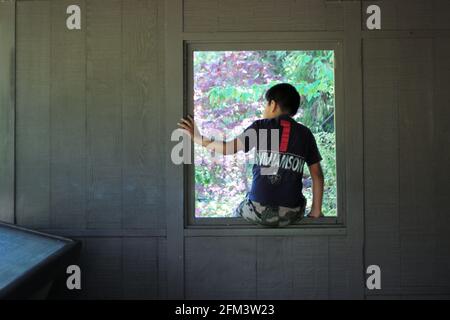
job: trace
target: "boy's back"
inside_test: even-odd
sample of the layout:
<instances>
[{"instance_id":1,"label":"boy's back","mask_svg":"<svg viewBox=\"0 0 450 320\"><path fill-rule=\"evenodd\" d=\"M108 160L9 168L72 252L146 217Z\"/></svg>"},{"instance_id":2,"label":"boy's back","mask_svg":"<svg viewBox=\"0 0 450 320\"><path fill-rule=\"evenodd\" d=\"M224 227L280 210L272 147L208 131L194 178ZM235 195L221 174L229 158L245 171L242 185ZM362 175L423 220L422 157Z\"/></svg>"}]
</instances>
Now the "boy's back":
<instances>
[{"instance_id":1,"label":"boy's back","mask_svg":"<svg viewBox=\"0 0 450 320\"><path fill-rule=\"evenodd\" d=\"M304 163L306 162L308 166L320 161L321 157L314 138L310 130L305 126L297 122L288 115L281 115L275 118L257 120L248 127L240 137L246 152L254 148L256 149L255 159L253 169L253 180L251 189L249 195L250 200L258 202L262 205L269 206L298 207L304 205L304 198L302 194L302 182ZM258 138L256 143L252 143L248 137L248 133L250 129L254 129ZM278 145L271 146L271 138L275 131L278 131Z\"/></svg>"}]
</instances>

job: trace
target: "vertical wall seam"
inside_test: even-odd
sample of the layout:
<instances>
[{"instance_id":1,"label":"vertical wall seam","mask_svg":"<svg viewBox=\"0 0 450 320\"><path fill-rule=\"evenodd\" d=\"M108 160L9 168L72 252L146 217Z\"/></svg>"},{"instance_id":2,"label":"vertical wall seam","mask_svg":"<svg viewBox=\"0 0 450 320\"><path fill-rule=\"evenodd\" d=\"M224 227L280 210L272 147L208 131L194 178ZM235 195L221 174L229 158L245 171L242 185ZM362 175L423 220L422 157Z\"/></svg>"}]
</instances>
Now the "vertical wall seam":
<instances>
[{"instance_id":1,"label":"vertical wall seam","mask_svg":"<svg viewBox=\"0 0 450 320\"><path fill-rule=\"evenodd\" d=\"M348 251L347 265L351 269L347 273L348 278L347 283L348 292L351 297L359 299L364 299L365 295L364 285L363 268L363 258L364 222L363 216L364 206L364 191L363 164L364 158L362 153L364 152L363 146L364 142L362 120L363 115L362 104L363 101L361 60L354 64L353 59L361 59L361 43L357 43L361 40L362 10L362 4L360 0L356 2L347 2L343 3L344 7L345 21L344 30L344 81L349 82L348 85L354 85L357 90L345 90L344 94L345 106L345 120L349 122L346 127L345 138L348 138L349 133L357 134L354 141L356 148L355 152L351 153L346 149L346 190L345 203L347 210L346 223L348 230L346 241L346 247ZM351 171L352 174L348 171L349 165L356 165ZM356 194L350 198L349 193L355 189ZM354 115L351 115L351 110Z\"/></svg>"},{"instance_id":2,"label":"vertical wall seam","mask_svg":"<svg viewBox=\"0 0 450 320\"><path fill-rule=\"evenodd\" d=\"M53 74L54 68L52 67L53 55L53 20L52 22L53 14L53 2L49 2L49 44L49 79L48 102L49 100L48 109L48 144L49 142L48 150L48 160L49 178L48 189L49 193L48 198L49 224L52 229L54 226L54 220L52 206L52 143L52 100L53 84Z\"/></svg>"},{"instance_id":3,"label":"vertical wall seam","mask_svg":"<svg viewBox=\"0 0 450 320\"><path fill-rule=\"evenodd\" d=\"M84 228L88 229L89 196L88 169L89 150L88 133L88 92L87 88L88 78L88 70L87 66L88 54L89 52L87 43L88 31L88 25L87 21L88 13L88 0L83 1L85 5L83 11L85 12L84 17L85 22L84 43L84 52L85 50L84 59L85 66L84 83L85 117L84 121L85 129L85 157L84 161L85 183L85 190L84 213Z\"/></svg>"},{"instance_id":4,"label":"vertical wall seam","mask_svg":"<svg viewBox=\"0 0 450 320\"><path fill-rule=\"evenodd\" d=\"M326 237L327 247L327 299L330 299L331 293L331 278L330 276L331 272L330 253L330 236L328 236Z\"/></svg>"},{"instance_id":5,"label":"vertical wall seam","mask_svg":"<svg viewBox=\"0 0 450 320\"><path fill-rule=\"evenodd\" d=\"M120 223L121 229L123 229L124 209L123 201L124 199L123 193L124 189L124 142L123 144L124 138L124 127L123 122L124 124L123 114L124 116L123 109L123 93L124 89L123 85L124 69L123 64L124 66L124 51L123 40L124 36L123 29L123 0L121 0L121 29L121 96L120 127L121 125L120 134L120 143L121 157L120 155L121 161L121 214Z\"/></svg>"},{"instance_id":6,"label":"vertical wall seam","mask_svg":"<svg viewBox=\"0 0 450 320\"><path fill-rule=\"evenodd\" d=\"M361 27L359 31L360 53L360 64L361 96L361 118L362 128L361 132L362 136L362 149L361 153L362 159L362 183L362 228L362 246L361 250L362 258L362 268L363 294L362 299L366 299L365 283L366 249L366 202L365 183L366 179L365 174L365 129L366 131L365 122L365 97L364 84L365 86L364 77L364 45L362 36L362 32L364 24L362 14L363 5L361 0L360 2L360 14L361 12L360 25Z\"/></svg>"},{"instance_id":7,"label":"vertical wall seam","mask_svg":"<svg viewBox=\"0 0 450 320\"><path fill-rule=\"evenodd\" d=\"M165 162L164 172L166 177L164 201L167 214L167 226L166 235L167 239L168 277L168 295L169 299L179 298L184 298L186 294L185 259L184 210L183 183L180 190L177 181L184 182L184 178L182 168L175 169L170 157L170 145L166 143L163 149L165 154L164 157ZM164 33L166 41L164 44L165 59L164 64L165 68L164 73L164 85L172 85L171 95L165 92L165 102L164 135L165 137L169 132L168 122L172 123L180 115L179 102L183 100L183 95L184 81L179 76L183 71L183 51L181 18L182 14L182 4L180 0L168 0L164 2L165 28ZM179 190L181 194L174 193L172 188Z\"/></svg>"},{"instance_id":8,"label":"vertical wall seam","mask_svg":"<svg viewBox=\"0 0 450 320\"><path fill-rule=\"evenodd\" d=\"M258 244L259 238L257 235L255 238L255 275L255 299L258 299L258 262Z\"/></svg>"},{"instance_id":9,"label":"vertical wall seam","mask_svg":"<svg viewBox=\"0 0 450 320\"><path fill-rule=\"evenodd\" d=\"M436 122L435 124L436 116L436 100L437 90L436 88L438 84L437 71L436 65L437 57L437 52L436 47L437 43L437 39L436 35L431 38L432 44L432 58L431 56L432 64L432 89L431 102L432 106L431 119L431 128L432 126L431 134L431 138L432 142L431 151L434 155L436 149ZM432 201L433 223L433 232L435 235L437 234L438 216L436 208L436 201ZM432 167L431 175L434 176L435 168L435 163ZM432 184L432 189L436 190L435 183ZM433 8L433 12L435 12L435 8Z\"/></svg>"},{"instance_id":10,"label":"vertical wall seam","mask_svg":"<svg viewBox=\"0 0 450 320\"><path fill-rule=\"evenodd\" d=\"M13 224L17 224L16 204L17 198L17 171L16 173L17 161L16 157L17 151L16 131L17 119L16 111L17 101L17 78L16 74L17 52L16 48L17 44L17 2L18 1L14 0L14 11L13 15L14 21L14 42L12 56L13 62L12 60L13 69L11 74L13 78L11 82L13 85L13 94L12 92L13 100L13 130L12 134L13 138L13 158L12 162L13 166L13 193L12 216L13 214L12 220Z\"/></svg>"},{"instance_id":11,"label":"vertical wall seam","mask_svg":"<svg viewBox=\"0 0 450 320\"><path fill-rule=\"evenodd\" d=\"M156 259L156 299L160 299L160 277L161 279L160 270L160 265L159 267L160 260L159 262L160 256L160 237L155 237L156 243L156 253L155 251Z\"/></svg>"},{"instance_id":12,"label":"vertical wall seam","mask_svg":"<svg viewBox=\"0 0 450 320\"><path fill-rule=\"evenodd\" d=\"M121 104L120 106L121 110L120 114L121 116L120 123L121 127L120 132L121 168L121 215L120 222L121 230L123 230L123 212L124 207L123 203L124 179L123 171L124 165L124 147L123 138L124 134L123 125L123 90L124 92L123 83L123 69L123 56L124 58L123 50L124 52L123 39L124 36L123 31L123 1L125 0L121 0L120 3L121 27L121 62ZM125 238L123 236L121 239L121 293L123 299L124 297L125 289L124 260L124 250L123 250Z\"/></svg>"},{"instance_id":13,"label":"vertical wall seam","mask_svg":"<svg viewBox=\"0 0 450 320\"><path fill-rule=\"evenodd\" d=\"M184 34L185 30L184 26L185 26L184 16L185 6L185 0L180 0L181 2L181 18L180 16L181 22L181 28L180 33L183 34Z\"/></svg>"},{"instance_id":14,"label":"vertical wall seam","mask_svg":"<svg viewBox=\"0 0 450 320\"><path fill-rule=\"evenodd\" d=\"M367 230L366 221L366 202L365 183L366 179L365 174L366 170L365 153L365 133L366 129L365 124L365 83L364 78L365 74L364 69L364 45L362 36L360 35L360 51L361 53L360 57L361 71L361 76L362 110L362 128L363 126L362 135L363 135L362 140L362 176L363 194L362 198L363 204L362 208L363 208L362 216L363 224L362 250L362 260L363 266L362 270L363 276L363 282L366 275L365 271L366 267L366 234ZM364 299L367 299L366 291L364 288Z\"/></svg>"},{"instance_id":15,"label":"vertical wall seam","mask_svg":"<svg viewBox=\"0 0 450 320\"><path fill-rule=\"evenodd\" d=\"M399 285L401 288L401 272L402 268L401 249L401 206L400 202L401 196L400 197L401 191L400 185L401 183L401 173L400 175L401 161L400 157L401 151L401 146L400 142L401 134L400 110L399 99L399 86L400 80L399 76L400 66L400 54L401 38L395 43L395 63L396 67L395 82L395 93L396 91L395 100L396 105L395 107L396 117L395 121L397 130L396 134L397 142L397 152L396 156L397 160L397 175L396 179L397 183L397 197L396 201L397 211L398 237L397 239L398 243L398 249L400 253L399 262L400 274Z\"/></svg>"}]
</instances>

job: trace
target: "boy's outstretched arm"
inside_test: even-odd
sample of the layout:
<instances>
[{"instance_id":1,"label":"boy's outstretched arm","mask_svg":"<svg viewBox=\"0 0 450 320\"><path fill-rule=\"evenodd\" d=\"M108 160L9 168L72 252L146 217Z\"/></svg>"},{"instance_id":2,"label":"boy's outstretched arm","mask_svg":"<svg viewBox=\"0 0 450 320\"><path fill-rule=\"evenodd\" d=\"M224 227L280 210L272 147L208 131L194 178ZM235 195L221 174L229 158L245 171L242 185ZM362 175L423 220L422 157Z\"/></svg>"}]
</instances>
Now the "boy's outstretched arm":
<instances>
[{"instance_id":1,"label":"boy's outstretched arm","mask_svg":"<svg viewBox=\"0 0 450 320\"><path fill-rule=\"evenodd\" d=\"M226 155L234 154L239 151L244 149L242 144L240 140L236 138L232 140L228 141L218 140L212 140L201 135L195 122L192 116L188 115L186 118L182 118L177 125L187 133L192 139L195 143L199 144L208 149Z\"/></svg>"},{"instance_id":2,"label":"boy's outstretched arm","mask_svg":"<svg viewBox=\"0 0 450 320\"><path fill-rule=\"evenodd\" d=\"M312 164L309 168L310 174L312 178L313 196L311 211L308 216L314 218L318 218L322 216L322 202L324 186L324 178L320 162Z\"/></svg>"}]
</instances>

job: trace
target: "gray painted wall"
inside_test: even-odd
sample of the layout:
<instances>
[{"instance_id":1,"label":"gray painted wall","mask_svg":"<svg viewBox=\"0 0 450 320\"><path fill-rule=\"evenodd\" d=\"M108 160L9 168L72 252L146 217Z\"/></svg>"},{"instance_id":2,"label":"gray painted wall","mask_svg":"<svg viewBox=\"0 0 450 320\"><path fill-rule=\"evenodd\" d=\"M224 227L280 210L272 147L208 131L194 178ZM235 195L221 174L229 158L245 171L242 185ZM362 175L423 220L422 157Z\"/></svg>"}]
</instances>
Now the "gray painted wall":
<instances>
[{"instance_id":1,"label":"gray painted wall","mask_svg":"<svg viewBox=\"0 0 450 320\"><path fill-rule=\"evenodd\" d=\"M84 272L81 297L98 298L164 298L167 294L165 264L166 247L164 204L162 203L164 179L161 151L163 102L163 9L157 1L78 1L82 14L82 30L70 31L65 27L66 7L74 1L17 1L16 128L16 204L15 217L18 224L78 238L83 241L81 267Z\"/></svg>"},{"instance_id":2,"label":"gray painted wall","mask_svg":"<svg viewBox=\"0 0 450 320\"><path fill-rule=\"evenodd\" d=\"M450 297L450 220L446 206L450 178L449 107L450 5L446 0L373 1L382 7L382 31L368 31L364 29L365 2L310 0L244 1L230 0L104 0L12 0L0 3L0 36L10 41L0 49L0 63L13 66L15 32L15 68L0 74L0 125L1 219L82 240L83 298L259 298L266 299ZM170 163L170 134L183 111L183 41L273 42L282 41L343 41L343 123L346 128L338 145L344 156L345 227L337 229L307 226L293 230L217 229L185 229L183 206L183 169ZM369 264L381 265L383 290L377 292L364 290L364 269ZM70 31L65 28L65 7L78 3L82 12L82 30Z\"/></svg>"}]
</instances>

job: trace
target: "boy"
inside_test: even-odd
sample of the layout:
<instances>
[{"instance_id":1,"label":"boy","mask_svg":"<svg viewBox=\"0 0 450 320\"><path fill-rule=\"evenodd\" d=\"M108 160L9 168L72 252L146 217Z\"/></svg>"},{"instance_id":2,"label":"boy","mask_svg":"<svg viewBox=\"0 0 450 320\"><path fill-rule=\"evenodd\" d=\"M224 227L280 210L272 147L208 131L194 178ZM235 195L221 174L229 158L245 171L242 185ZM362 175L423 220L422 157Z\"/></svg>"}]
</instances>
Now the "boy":
<instances>
[{"instance_id":1,"label":"boy","mask_svg":"<svg viewBox=\"0 0 450 320\"><path fill-rule=\"evenodd\" d=\"M317 218L323 216L321 212L324 180L320 163L322 159L313 135L308 128L292 119L297 112L300 105L300 95L292 85L285 83L280 83L270 88L265 95L267 103L263 113L263 119L256 120L237 137L228 141L211 140L201 135L192 117L182 118L178 126L188 133L195 142L207 148L225 155L233 154L241 150L247 152L252 149L256 149L256 160L253 166L253 180L251 190L235 210L235 216L241 216L248 221L265 226L286 226L299 220L304 216L306 201L302 193L302 181L304 162L308 165L313 184L313 201L311 211L307 217ZM271 136L276 129L278 134L278 141ZM270 133L265 136L260 133ZM252 136L257 138L251 140Z\"/></svg>"}]
</instances>

